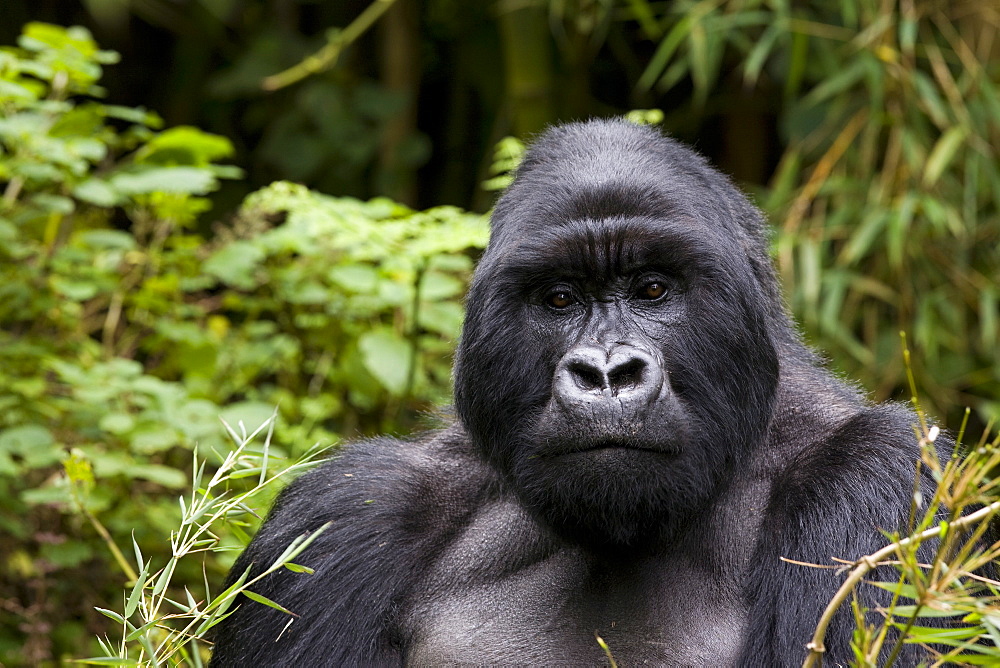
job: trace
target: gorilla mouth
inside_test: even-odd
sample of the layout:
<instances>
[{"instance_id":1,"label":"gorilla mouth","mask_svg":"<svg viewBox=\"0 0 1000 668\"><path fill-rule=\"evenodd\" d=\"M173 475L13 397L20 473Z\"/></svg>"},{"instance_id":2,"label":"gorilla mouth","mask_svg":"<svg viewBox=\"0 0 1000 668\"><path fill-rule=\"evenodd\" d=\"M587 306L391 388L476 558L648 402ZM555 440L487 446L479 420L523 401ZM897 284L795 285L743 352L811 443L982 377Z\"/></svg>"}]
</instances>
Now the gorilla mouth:
<instances>
[{"instance_id":1,"label":"gorilla mouth","mask_svg":"<svg viewBox=\"0 0 1000 668\"><path fill-rule=\"evenodd\" d=\"M552 453L556 455L566 455L609 450L644 452L660 455L679 455L679 448L663 443L655 443L630 439L613 437L597 440L591 440L581 443L576 443L572 446L561 451Z\"/></svg>"}]
</instances>

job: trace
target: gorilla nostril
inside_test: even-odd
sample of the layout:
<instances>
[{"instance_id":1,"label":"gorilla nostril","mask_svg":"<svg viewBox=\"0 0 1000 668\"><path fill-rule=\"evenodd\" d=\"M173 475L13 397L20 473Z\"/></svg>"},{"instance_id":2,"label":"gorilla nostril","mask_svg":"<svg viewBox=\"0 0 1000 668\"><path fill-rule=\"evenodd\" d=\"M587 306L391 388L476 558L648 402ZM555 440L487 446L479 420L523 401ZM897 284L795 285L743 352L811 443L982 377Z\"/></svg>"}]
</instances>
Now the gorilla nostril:
<instances>
[{"instance_id":1,"label":"gorilla nostril","mask_svg":"<svg viewBox=\"0 0 1000 668\"><path fill-rule=\"evenodd\" d=\"M643 381L647 364L644 360L637 358L632 358L623 363L616 366L608 372L608 384L612 390L619 390L639 386Z\"/></svg>"},{"instance_id":2,"label":"gorilla nostril","mask_svg":"<svg viewBox=\"0 0 1000 668\"><path fill-rule=\"evenodd\" d=\"M605 386L604 373L587 363L579 361L575 361L567 366L568 371L570 372L581 389L588 390L602 390Z\"/></svg>"}]
</instances>

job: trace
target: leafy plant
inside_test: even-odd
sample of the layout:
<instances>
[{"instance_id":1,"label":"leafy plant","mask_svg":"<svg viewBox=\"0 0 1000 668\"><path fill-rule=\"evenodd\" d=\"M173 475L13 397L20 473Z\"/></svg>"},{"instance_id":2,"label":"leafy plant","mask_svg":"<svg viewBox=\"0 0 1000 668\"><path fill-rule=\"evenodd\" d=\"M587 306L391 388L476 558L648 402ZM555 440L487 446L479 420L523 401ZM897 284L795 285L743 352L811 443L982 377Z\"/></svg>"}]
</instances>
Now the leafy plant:
<instances>
[{"instance_id":1,"label":"leafy plant","mask_svg":"<svg viewBox=\"0 0 1000 668\"><path fill-rule=\"evenodd\" d=\"M810 651L803 668L822 664L825 627L838 609L850 600L857 627L852 642L855 657L854 666L893 666L904 644L920 644L928 650L932 666L957 665L995 665L1000 659L1000 581L996 581L995 564L1000 554L1000 541L996 541L995 518L1000 509L1000 495L995 473L1000 462L1000 434L990 440L985 431L978 443L963 453L961 435L951 458L941 462L935 443L942 434L937 426L929 426L918 406L920 421L917 431L924 455L916 467L928 469L936 482L935 490L915 489L909 533L890 535L884 548L843 566L849 573L826 609L809 644ZM854 595L859 587L878 587L894 593L890 607L875 611L880 622L872 623L872 617ZM899 571L899 580L866 582L864 578L877 567L891 565ZM929 542L936 543L929 560L921 546Z\"/></svg>"},{"instance_id":2,"label":"leafy plant","mask_svg":"<svg viewBox=\"0 0 1000 668\"><path fill-rule=\"evenodd\" d=\"M120 549L134 540L149 561L170 556L161 539L181 517L174 496L198 473L191 468L192 451L211 469L225 462L226 440L217 422L260 424L280 406L270 454L297 457L315 443L334 444L341 434L406 429L450 392L449 355L462 319L461 300L474 255L487 239L485 219L449 207L416 212L383 199L367 203L323 196L289 184L277 184L250 197L233 222L218 225L211 241L201 236L211 191L240 170L216 163L232 153L228 140L188 127L164 129L154 113L99 103L101 65L115 60L82 30L30 23L16 48L0 48L0 346L0 529L8 539L0 542L0 597L9 613L0 622L0 663L35 664L67 654L81 656L83 640L108 623L92 607L138 575ZM202 566L180 561L170 579L178 587L203 580ZM228 567L226 555L212 553L205 568L216 578Z\"/></svg>"},{"instance_id":3,"label":"leafy plant","mask_svg":"<svg viewBox=\"0 0 1000 668\"><path fill-rule=\"evenodd\" d=\"M193 583L184 583L182 600L170 598L180 589L173 581L179 564L221 551L242 549L243 545L234 547L218 537L236 531L245 536L239 527L249 525L240 518L255 514L251 507L270 495L279 480L284 480L312 464L319 450L313 449L297 462L276 466L275 458L269 457L276 413L249 434L241 421L238 432L227 424L226 428L236 445L209 477L206 461L194 457L192 486L189 495L179 497L180 523L170 534L170 557L158 568L144 554L138 543L133 540L136 568L131 574L132 585L121 612L104 608L97 610L121 627L121 637L115 642L106 637L100 640L103 656L85 659L81 663L125 665L201 665L208 654L202 639L243 598L284 610L280 605L253 592L252 587L260 579L281 568L287 568L296 572L312 572L292 562L325 527L295 540L274 564L252 579L248 579L249 569L228 588L213 595L208 578L204 579L198 595L192 594ZM86 476L73 475L73 467L67 466L73 485L85 485ZM263 442L257 448L253 442L262 436Z\"/></svg>"},{"instance_id":4,"label":"leafy plant","mask_svg":"<svg viewBox=\"0 0 1000 668\"><path fill-rule=\"evenodd\" d=\"M920 363L919 374L930 411L958 424L963 406L972 405L974 422L981 426L1000 411L1000 359L995 353L1000 334L1000 158L1000 93L995 45L999 36L994 7L988 2L940 3L929 0L910 2L726 2L687 0L665 6L634 0L628 15L659 43L638 84L662 93L690 84L696 108L703 107L724 81L735 78L775 99L785 150L770 188L760 191L761 204L778 226L777 257L792 308L810 336L844 370L882 398L906 391L905 375L898 352L898 330L911 330Z\"/></svg>"}]
</instances>

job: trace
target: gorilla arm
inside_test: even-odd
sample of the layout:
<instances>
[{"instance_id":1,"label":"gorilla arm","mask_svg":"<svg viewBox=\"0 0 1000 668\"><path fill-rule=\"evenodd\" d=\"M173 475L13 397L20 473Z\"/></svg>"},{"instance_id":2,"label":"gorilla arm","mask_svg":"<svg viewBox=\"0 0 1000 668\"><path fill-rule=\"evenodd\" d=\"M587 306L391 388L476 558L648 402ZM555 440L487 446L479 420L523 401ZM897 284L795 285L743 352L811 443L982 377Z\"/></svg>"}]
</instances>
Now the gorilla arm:
<instances>
[{"instance_id":1,"label":"gorilla arm","mask_svg":"<svg viewBox=\"0 0 1000 668\"><path fill-rule=\"evenodd\" d=\"M833 567L835 559L856 560L885 546L889 541L879 530L891 531L906 527L914 487L912 481L920 452L912 430L913 414L893 404L863 408L820 441L806 446L777 474L751 567L748 586L754 603L750 613L750 626L740 665L780 666L784 657L803 656L822 613L845 577L838 568L814 568L784 561L780 558ZM840 608L827 630L825 659L832 665L847 665L853 658L850 642L855 625L849 605ZM892 594L865 583L857 590L861 603L870 609L888 605ZM871 573L867 581L897 581L898 573L891 567L880 567ZM901 665L912 665L925 655L915 646L905 647ZM936 486L926 469L919 486L927 496ZM891 636L884 645L886 653L895 642Z\"/></svg>"},{"instance_id":2,"label":"gorilla arm","mask_svg":"<svg viewBox=\"0 0 1000 668\"><path fill-rule=\"evenodd\" d=\"M295 618L244 597L230 619L218 627L212 662L213 667L279 665L400 665L400 643L395 635L394 614L409 586L420 578L450 534L475 507L482 482L469 459L446 454L461 437L453 427L424 442L402 442L384 438L352 444L338 457L296 480L280 495L263 527L232 569L230 579L237 577L251 564L251 578L273 563L296 537L332 523L295 561L315 570L313 574L295 573L283 568L262 579L250 589L295 612Z\"/></svg>"}]
</instances>

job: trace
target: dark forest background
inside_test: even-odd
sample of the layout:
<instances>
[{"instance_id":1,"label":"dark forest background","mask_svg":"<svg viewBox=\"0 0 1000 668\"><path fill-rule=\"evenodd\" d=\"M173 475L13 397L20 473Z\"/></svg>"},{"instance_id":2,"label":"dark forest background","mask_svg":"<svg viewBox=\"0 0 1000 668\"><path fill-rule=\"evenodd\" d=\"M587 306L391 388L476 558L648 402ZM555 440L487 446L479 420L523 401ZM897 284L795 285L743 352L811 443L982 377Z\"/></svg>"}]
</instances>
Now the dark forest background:
<instances>
[{"instance_id":1,"label":"dark forest background","mask_svg":"<svg viewBox=\"0 0 1000 668\"><path fill-rule=\"evenodd\" d=\"M783 149L778 124L783 104L781 83L764 76L749 86L741 75L741 53L732 49L704 55L714 59L697 101L692 96L695 86L688 76L659 89L648 67L667 26L645 31L637 10L648 12L651 26L659 14L681 19L691 8L714 11L726 3L656 3L591 0L546 3L443 0L398 0L342 53L333 68L281 90L264 91L263 79L295 65L327 44L330 31L347 26L373 4L367 0L307 1L205 0L120 2L116 0L19 2L6 2L0 34L3 43L13 43L23 24L30 20L89 27L102 47L122 53L122 62L107 68L102 84L116 103L155 109L169 125L190 124L232 139L249 178L230 189L248 191L282 177L331 193L366 197L385 195L418 207L447 204L486 210L491 200L480 190L495 142L508 135L525 138L556 121L621 114L633 109L660 108L668 114L665 125L673 135L692 143L739 181L764 185L772 174Z\"/></svg>"}]
</instances>

